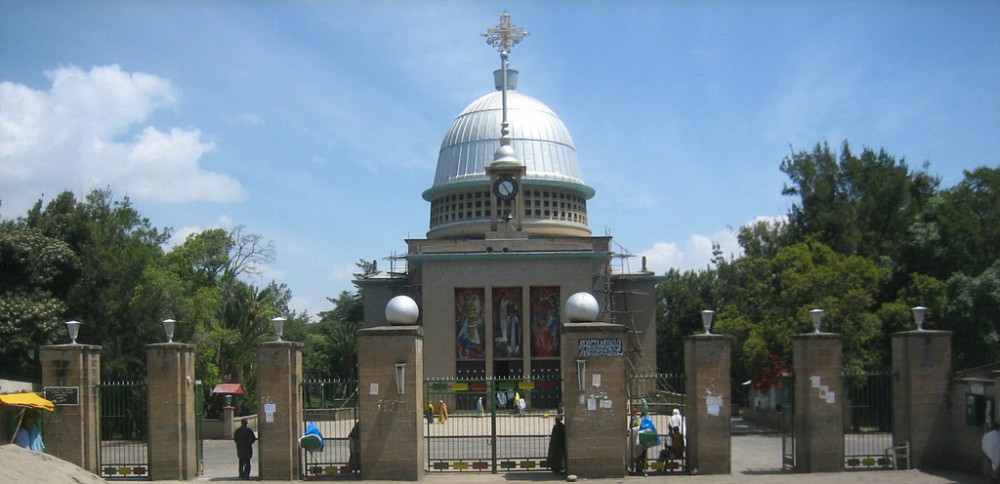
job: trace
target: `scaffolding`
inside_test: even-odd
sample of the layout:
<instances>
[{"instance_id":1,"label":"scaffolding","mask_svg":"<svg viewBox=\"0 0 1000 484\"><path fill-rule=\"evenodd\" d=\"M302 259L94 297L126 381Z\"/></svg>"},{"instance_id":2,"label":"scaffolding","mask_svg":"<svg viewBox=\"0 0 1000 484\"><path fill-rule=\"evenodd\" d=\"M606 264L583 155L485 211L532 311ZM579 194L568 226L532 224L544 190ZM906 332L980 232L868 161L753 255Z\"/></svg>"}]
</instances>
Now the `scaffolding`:
<instances>
[{"instance_id":1,"label":"scaffolding","mask_svg":"<svg viewBox=\"0 0 1000 484\"><path fill-rule=\"evenodd\" d=\"M633 298L650 295L635 288L633 282L636 276L648 274L643 260L641 272L637 273L631 270L631 260L637 256L612 240L615 249L610 252L605 261L600 290L603 295L601 307L605 308L607 322L624 326L628 341L626 359L630 376L637 375L646 375L655 373L655 365L650 363L642 344L642 336L646 333L637 326L636 316L644 310L634 306Z\"/></svg>"}]
</instances>

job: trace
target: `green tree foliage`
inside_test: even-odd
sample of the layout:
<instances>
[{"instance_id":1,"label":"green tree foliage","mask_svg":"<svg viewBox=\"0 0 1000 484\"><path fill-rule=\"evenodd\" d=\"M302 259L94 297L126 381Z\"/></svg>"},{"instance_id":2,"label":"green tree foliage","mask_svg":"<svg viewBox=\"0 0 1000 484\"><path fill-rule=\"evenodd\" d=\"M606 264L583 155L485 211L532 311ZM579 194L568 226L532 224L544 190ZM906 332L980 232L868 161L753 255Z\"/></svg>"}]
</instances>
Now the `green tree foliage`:
<instances>
[{"instance_id":1,"label":"green tree foliage","mask_svg":"<svg viewBox=\"0 0 1000 484\"><path fill-rule=\"evenodd\" d=\"M824 308L824 330L843 334L846 369L876 369L888 366L891 333L913 329L911 308L918 305L929 306L928 327L954 331L955 366L960 369L995 361L1000 355L1000 198L1000 168L982 167L966 172L963 180L953 187L940 191L938 178L927 174L927 164L917 171L883 151L864 148L859 156L853 153L845 141L838 155L825 144L793 154L781 163L781 170L790 178L782 193L795 198L785 220L762 220L741 228L737 236L745 254L731 261L716 258L712 267L697 272L668 272L658 291L664 307L660 316L658 365L661 371L677 371L682 361L677 351L682 337L701 331L700 310L711 309L717 311L714 331L734 337L734 380L740 380L778 372L791 363L791 336L811 330L809 309Z\"/></svg>"},{"instance_id":2,"label":"green tree foliage","mask_svg":"<svg viewBox=\"0 0 1000 484\"><path fill-rule=\"evenodd\" d=\"M327 298L334 305L334 309L318 313L321 320L312 327L311 337L306 344L306 371L311 378L332 378L349 379L357 377L357 332L363 321L363 303L360 295L344 291L335 299Z\"/></svg>"},{"instance_id":3,"label":"green tree foliage","mask_svg":"<svg viewBox=\"0 0 1000 484\"><path fill-rule=\"evenodd\" d=\"M78 259L66 243L44 235L36 229L17 229L11 224L4 224L0 229L0 342L0 361L6 362L0 370L0 375L13 378L25 378L39 373L38 347L58 342L67 342L62 317L66 310L64 301L70 282L77 271Z\"/></svg>"},{"instance_id":4,"label":"green tree foliage","mask_svg":"<svg viewBox=\"0 0 1000 484\"><path fill-rule=\"evenodd\" d=\"M956 356L956 363L959 368L973 367L996 361L1000 356L1000 297L1000 260L995 260L991 265L975 276L958 273L947 280L948 299L951 303L937 322L940 328L954 331L954 347L962 349Z\"/></svg>"},{"instance_id":5,"label":"green tree foliage","mask_svg":"<svg viewBox=\"0 0 1000 484\"><path fill-rule=\"evenodd\" d=\"M818 236L821 241L837 252L871 258L884 256L895 259L899 257L899 246L913 220L933 194L940 181L923 171L912 172L903 160L898 160L881 150L876 152L866 147L858 157L850 149L848 143L844 142L839 157L825 144L818 144L811 152L801 151L782 161L781 170L791 179L791 185L786 185L782 194L799 197L799 201L792 206L788 217L790 232L794 240L800 241L810 236Z\"/></svg>"}]
</instances>

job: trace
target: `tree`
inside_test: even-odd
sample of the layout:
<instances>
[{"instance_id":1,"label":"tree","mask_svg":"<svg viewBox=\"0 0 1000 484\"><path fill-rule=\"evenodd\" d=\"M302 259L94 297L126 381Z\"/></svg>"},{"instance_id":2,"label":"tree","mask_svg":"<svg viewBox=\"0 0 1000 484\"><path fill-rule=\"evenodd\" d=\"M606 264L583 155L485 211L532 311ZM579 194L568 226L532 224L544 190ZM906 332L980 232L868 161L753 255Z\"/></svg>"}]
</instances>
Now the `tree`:
<instances>
[{"instance_id":1,"label":"tree","mask_svg":"<svg viewBox=\"0 0 1000 484\"><path fill-rule=\"evenodd\" d=\"M801 151L782 161L781 169L791 180L791 185L786 185L781 193L799 197L799 202L792 205L789 215L789 227L795 241L801 241L813 234L837 252L871 258L887 257L894 259L899 256L900 242L905 239L907 230L936 190L939 180L922 171L911 171L903 159L897 160L882 149L877 152L865 147L860 157L853 154L845 140L839 157L825 144L817 144L812 152Z\"/></svg>"},{"instance_id":2,"label":"tree","mask_svg":"<svg viewBox=\"0 0 1000 484\"><path fill-rule=\"evenodd\" d=\"M996 361L1000 356L1000 260L996 260L975 277L956 272L947 282L949 304L943 315L937 322L940 328L954 331L954 345L956 349L955 362L956 367L963 368L975 367Z\"/></svg>"},{"instance_id":3,"label":"tree","mask_svg":"<svg viewBox=\"0 0 1000 484\"><path fill-rule=\"evenodd\" d=\"M6 224L0 227L0 342L0 360L5 362L0 371L0 375L20 379L36 379L40 374L38 351L39 346L55 343L58 339L66 342L62 324L66 306L63 300L68 290L69 283L76 274L79 261L67 244L61 241L44 235L37 230Z\"/></svg>"},{"instance_id":4,"label":"tree","mask_svg":"<svg viewBox=\"0 0 1000 484\"><path fill-rule=\"evenodd\" d=\"M908 249L906 262L911 271L927 274L945 281L952 273L958 272L974 276L1000 258L1000 166L992 168L982 167L964 173L964 179L954 187L940 192L910 228L909 239L905 245Z\"/></svg>"},{"instance_id":5,"label":"tree","mask_svg":"<svg viewBox=\"0 0 1000 484\"><path fill-rule=\"evenodd\" d=\"M357 377L357 332L362 324L364 311L362 298L358 295L344 291L335 299L327 299L334 304L334 309L318 313L320 320L315 326L314 338L307 340L307 373L317 378L331 378L352 379Z\"/></svg>"}]
</instances>

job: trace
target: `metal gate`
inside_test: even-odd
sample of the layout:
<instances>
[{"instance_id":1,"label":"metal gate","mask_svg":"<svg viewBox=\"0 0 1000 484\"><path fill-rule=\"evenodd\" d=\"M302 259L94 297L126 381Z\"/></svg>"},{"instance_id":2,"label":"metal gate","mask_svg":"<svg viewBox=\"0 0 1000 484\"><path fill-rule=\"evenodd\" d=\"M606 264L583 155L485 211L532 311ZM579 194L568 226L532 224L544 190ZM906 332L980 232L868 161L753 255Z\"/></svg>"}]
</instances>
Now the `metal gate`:
<instances>
[{"instance_id":1,"label":"metal gate","mask_svg":"<svg viewBox=\"0 0 1000 484\"><path fill-rule=\"evenodd\" d=\"M323 435L324 445L322 450L314 452L301 449L300 454L304 464L302 468L302 478L306 480L321 477L341 477L357 475L360 471L360 459L357 423L359 418L358 403L358 380L335 380L307 380L302 383L304 419L307 426L313 422Z\"/></svg>"},{"instance_id":2,"label":"metal gate","mask_svg":"<svg viewBox=\"0 0 1000 484\"><path fill-rule=\"evenodd\" d=\"M868 373L846 373L842 375L844 399L844 441L845 469L852 470L893 469L887 450L893 447L892 422L892 395L894 379L892 372L870 372Z\"/></svg>"},{"instance_id":3,"label":"metal gate","mask_svg":"<svg viewBox=\"0 0 1000 484\"><path fill-rule=\"evenodd\" d=\"M148 448L148 398L146 382L111 382L97 385L100 413L100 436L99 463L101 477L109 479L150 480Z\"/></svg>"},{"instance_id":4,"label":"metal gate","mask_svg":"<svg viewBox=\"0 0 1000 484\"><path fill-rule=\"evenodd\" d=\"M794 390L794 375L787 373L781 376L780 385L782 453L782 468L785 470L794 470L796 462L795 447L795 427L794 418L795 408L794 403L795 399Z\"/></svg>"},{"instance_id":5,"label":"metal gate","mask_svg":"<svg viewBox=\"0 0 1000 484\"><path fill-rule=\"evenodd\" d=\"M511 379L429 379L425 381L425 394L428 402L425 408L427 471L451 471L496 472L549 470L548 454L549 440L555 422L554 417L561 412L561 381L557 372L549 375ZM447 417L441 411L442 403L448 407ZM525 401L523 410L517 405L520 400Z\"/></svg>"},{"instance_id":6,"label":"metal gate","mask_svg":"<svg viewBox=\"0 0 1000 484\"><path fill-rule=\"evenodd\" d=\"M629 456L634 458L628 466L630 470L641 468L642 472L654 471L661 473L687 473L687 452L685 452L687 438L684 400L685 394L685 377L681 374L634 375L630 380L629 396L631 407L649 416L655 425L661 441L660 445L646 448L630 437L628 446ZM678 411L682 418L679 432L672 432L670 424L674 409Z\"/></svg>"},{"instance_id":7,"label":"metal gate","mask_svg":"<svg viewBox=\"0 0 1000 484\"><path fill-rule=\"evenodd\" d=\"M204 410L204 405L205 397L202 380L196 380L195 385L195 410L196 454L196 467L198 475L204 475L204 455L203 432Z\"/></svg>"}]
</instances>

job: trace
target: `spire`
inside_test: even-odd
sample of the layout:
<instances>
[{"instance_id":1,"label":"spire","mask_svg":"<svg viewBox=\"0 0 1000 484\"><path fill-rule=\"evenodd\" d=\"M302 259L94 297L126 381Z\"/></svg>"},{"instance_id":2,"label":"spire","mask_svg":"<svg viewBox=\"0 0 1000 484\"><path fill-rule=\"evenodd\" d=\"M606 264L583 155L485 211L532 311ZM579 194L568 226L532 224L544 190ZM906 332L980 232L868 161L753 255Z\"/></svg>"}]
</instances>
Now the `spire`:
<instances>
[{"instance_id":1,"label":"spire","mask_svg":"<svg viewBox=\"0 0 1000 484\"><path fill-rule=\"evenodd\" d=\"M511 145L511 141L507 110L508 70L508 56L511 49L529 34L525 30L512 24L506 9L501 16L500 24L487 30L483 35L488 43L499 51L501 58L502 84L502 116L500 145L494 155L494 164L520 164Z\"/></svg>"}]
</instances>

